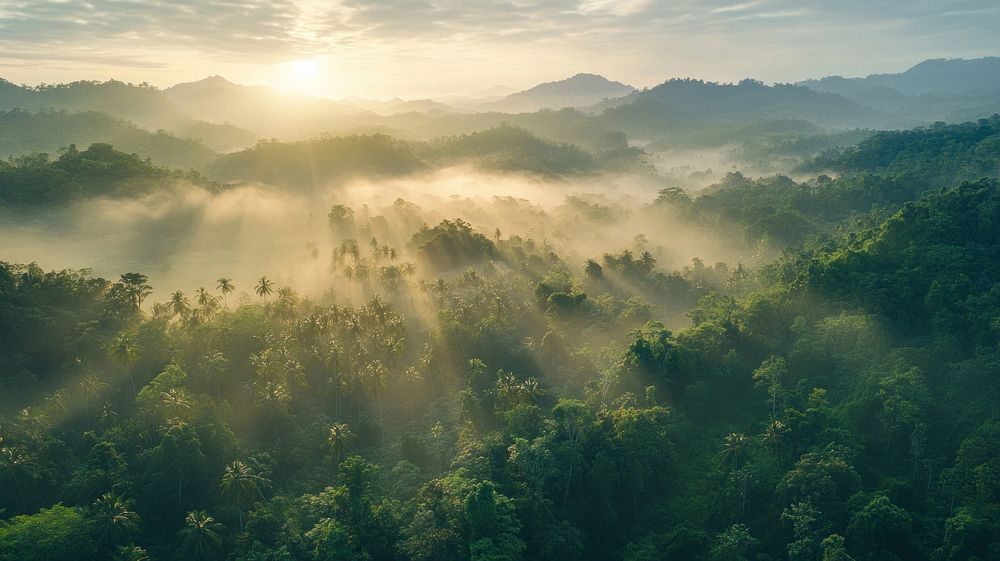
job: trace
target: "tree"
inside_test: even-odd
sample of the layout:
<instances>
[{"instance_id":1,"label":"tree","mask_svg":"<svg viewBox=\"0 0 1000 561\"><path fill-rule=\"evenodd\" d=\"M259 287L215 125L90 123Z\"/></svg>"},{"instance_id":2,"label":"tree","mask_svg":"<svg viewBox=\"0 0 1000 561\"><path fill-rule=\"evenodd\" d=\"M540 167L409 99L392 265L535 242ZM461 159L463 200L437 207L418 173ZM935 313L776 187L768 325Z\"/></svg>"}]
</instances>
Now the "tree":
<instances>
[{"instance_id":1,"label":"tree","mask_svg":"<svg viewBox=\"0 0 1000 561\"><path fill-rule=\"evenodd\" d=\"M244 530L244 519L243 508L251 504L256 496L263 498L263 489L271 483L260 474L255 472L244 462L237 460L226 466L222 479L221 486L223 494L232 497L237 507L240 523L240 531Z\"/></svg>"},{"instance_id":2,"label":"tree","mask_svg":"<svg viewBox=\"0 0 1000 561\"><path fill-rule=\"evenodd\" d=\"M553 409L552 415L560 431L564 436L568 445L566 476L564 487L563 499L564 503L568 502L573 475L574 466L578 460L577 455L577 448L581 433L586 425L589 414L586 404L578 400L561 399Z\"/></svg>"},{"instance_id":3,"label":"tree","mask_svg":"<svg viewBox=\"0 0 1000 561\"><path fill-rule=\"evenodd\" d=\"M189 315L191 311L190 303L183 291L177 290L172 294L170 303L172 314L185 320Z\"/></svg>"},{"instance_id":4,"label":"tree","mask_svg":"<svg viewBox=\"0 0 1000 561\"><path fill-rule=\"evenodd\" d=\"M0 525L0 561L44 561L71 560L90 561L97 557L97 543L93 540L91 522L85 516L81 509L72 508L57 504L47 509L43 508L33 515L14 516Z\"/></svg>"},{"instance_id":5,"label":"tree","mask_svg":"<svg viewBox=\"0 0 1000 561\"><path fill-rule=\"evenodd\" d=\"M125 546L120 546L112 557L112 561L151 561L145 549L136 545L127 545Z\"/></svg>"},{"instance_id":6,"label":"tree","mask_svg":"<svg viewBox=\"0 0 1000 561\"><path fill-rule=\"evenodd\" d=\"M788 430L784 423L779 420L773 420L765 430L761 437L761 441L767 453L776 460L780 460L783 456L786 444L786 437Z\"/></svg>"},{"instance_id":7,"label":"tree","mask_svg":"<svg viewBox=\"0 0 1000 561\"><path fill-rule=\"evenodd\" d=\"M94 406L101 395L107 384L98 379L96 376L89 375L82 378L79 383L79 387L84 396L87 414L92 416L94 413Z\"/></svg>"},{"instance_id":8,"label":"tree","mask_svg":"<svg viewBox=\"0 0 1000 561\"><path fill-rule=\"evenodd\" d=\"M216 297L209 293L204 287L200 287L196 292L198 305L207 313L213 311L217 306L217 301Z\"/></svg>"},{"instance_id":9,"label":"tree","mask_svg":"<svg viewBox=\"0 0 1000 561\"><path fill-rule=\"evenodd\" d=\"M112 551L130 536L138 531L141 520L138 514L131 510L130 502L113 493L105 493L95 502L92 510L97 532L106 551Z\"/></svg>"},{"instance_id":10,"label":"tree","mask_svg":"<svg viewBox=\"0 0 1000 561\"><path fill-rule=\"evenodd\" d=\"M855 561L848 553L845 546L845 541L843 537L837 534L832 534L823 540L821 545L823 549L822 561Z\"/></svg>"},{"instance_id":11,"label":"tree","mask_svg":"<svg viewBox=\"0 0 1000 561\"><path fill-rule=\"evenodd\" d=\"M212 558L221 552L222 540L220 533L223 527L204 511L192 511L185 517L185 525L180 532L181 542L181 550L185 556L193 561L199 561Z\"/></svg>"},{"instance_id":12,"label":"tree","mask_svg":"<svg viewBox=\"0 0 1000 561\"><path fill-rule=\"evenodd\" d=\"M751 552L760 541L751 535L747 527L741 524L735 524L725 531L717 535L709 556L712 561L748 561L752 559Z\"/></svg>"},{"instance_id":13,"label":"tree","mask_svg":"<svg viewBox=\"0 0 1000 561\"><path fill-rule=\"evenodd\" d=\"M179 419L183 417L192 410L189 398L182 389L173 388L161 393L160 403L167 419L175 418Z\"/></svg>"},{"instance_id":14,"label":"tree","mask_svg":"<svg viewBox=\"0 0 1000 561\"><path fill-rule=\"evenodd\" d=\"M525 545L520 536L522 527L516 516L514 506L510 499L496 492L494 485L490 482L483 482L471 491L465 499L465 514L469 531L469 539L470 561L519 561L523 556Z\"/></svg>"},{"instance_id":15,"label":"tree","mask_svg":"<svg viewBox=\"0 0 1000 561\"><path fill-rule=\"evenodd\" d=\"M722 459L723 466L729 469L740 469L748 460L750 456L752 441L746 434L733 432L726 436L723 442Z\"/></svg>"},{"instance_id":16,"label":"tree","mask_svg":"<svg viewBox=\"0 0 1000 561\"><path fill-rule=\"evenodd\" d=\"M777 407L779 399L783 399L784 393L782 385L783 381L787 376L787 366L784 358L779 356L771 356L762 363L753 373L753 378L755 387L766 387L771 403L771 420L777 420Z\"/></svg>"},{"instance_id":17,"label":"tree","mask_svg":"<svg viewBox=\"0 0 1000 561\"><path fill-rule=\"evenodd\" d=\"M18 497L22 511L27 510L27 501L25 493L26 489L40 479L42 475L41 467L35 457L17 447L11 446L2 446L0 450L0 476L6 483L8 487L14 489Z\"/></svg>"},{"instance_id":18,"label":"tree","mask_svg":"<svg viewBox=\"0 0 1000 561\"><path fill-rule=\"evenodd\" d=\"M599 279L603 278L603 269L599 263L593 259L587 259L584 269L585 274L589 277L595 279Z\"/></svg>"},{"instance_id":19,"label":"tree","mask_svg":"<svg viewBox=\"0 0 1000 561\"><path fill-rule=\"evenodd\" d=\"M274 283L265 276L262 276L255 287L255 293L264 300L265 306L267 306L267 298L273 291Z\"/></svg>"},{"instance_id":20,"label":"tree","mask_svg":"<svg viewBox=\"0 0 1000 561\"><path fill-rule=\"evenodd\" d=\"M120 334L115 340L111 348L111 352L122 366L126 377L131 387L133 395L136 393L136 386L129 367L130 364L137 354L139 349L132 336L125 334Z\"/></svg>"},{"instance_id":21,"label":"tree","mask_svg":"<svg viewBox=\"0 0 1000 561\"><path fill-rule=\"evenodd\" d=\"M235 290L235 285L231 278L225 277L220 277L217 281L217 287L221 292L223 297L224 303L224 307L228 309L227 295L231 293Z\"/></svg>"},{"instance_id":22,"label":"tree","mask_svg":"<svg viewBox=\"0 0 1000 561\"><path fill-rule=\"evenodd\" d=\"M356 437L347 424L342 423L338 423L328 427L327 437L324 444L334 456L335 465L339 467L343 452L352 444Z\"/></svg>"},{"instance_id":23,"label":"tree","mask_svg":"<svg viewBox=\"0 0 1000 561\"><path fill-rule=\"evenodd\" d=\"M914 559L916 552L914 548L910 516L906 511L895 505L886 496L880 495L874 498L862 509L854 515L847 529L847 539L852 551L859 553L859 561L876 561L898 559Z\"/></svg>"},{"instance_id":24,"label":"tree","mask_svg":"<svg viewBox=\"0 0 1000 561\"><path fill-rule=\"evenodd\" d=\"M152 292L152 288L148 283L148 276L138 273L126 273L120 276L120 282L125 288L126 292L130 297L136 310L140 310L143 302Z\"/></svg>"}]
</instances>

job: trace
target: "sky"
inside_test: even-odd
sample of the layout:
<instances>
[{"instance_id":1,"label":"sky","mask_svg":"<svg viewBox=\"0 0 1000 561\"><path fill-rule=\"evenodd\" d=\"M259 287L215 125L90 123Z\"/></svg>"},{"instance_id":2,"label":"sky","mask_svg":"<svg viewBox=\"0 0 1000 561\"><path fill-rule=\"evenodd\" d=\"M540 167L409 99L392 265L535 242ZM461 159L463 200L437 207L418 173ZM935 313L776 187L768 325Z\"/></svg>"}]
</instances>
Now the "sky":
<instances>
[{"instance_id":1,"label":"sky","mask_svg":"<svg viewBox=\"0 0 1000 561\"><path fill-rule=\"evenodd\" d=\"M114 79L163 87L218 74L238 83L266 85L325 97L414 98L476 94L500 85L518 89L584 72L595 73L642 88L676 76L728 82L750 77L769 82L787 82L828 75L860 76L880 72L899 72L925 59L1000 55L1000 2L994 0L273 0L0 0L0 78L28 84Z\"/></svg>"}]
</instances>

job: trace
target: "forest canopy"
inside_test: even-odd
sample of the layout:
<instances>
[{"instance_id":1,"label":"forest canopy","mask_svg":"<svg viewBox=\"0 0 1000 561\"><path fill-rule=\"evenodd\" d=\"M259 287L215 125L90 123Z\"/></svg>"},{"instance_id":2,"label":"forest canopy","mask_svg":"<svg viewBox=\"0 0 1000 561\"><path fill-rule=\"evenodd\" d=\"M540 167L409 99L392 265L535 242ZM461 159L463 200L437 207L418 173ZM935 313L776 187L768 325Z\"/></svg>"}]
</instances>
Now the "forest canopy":
<instances>
[{"instance_id":1,"label":"forest canopy","mask_svg":"<svg viewBox=\"0 0 1000 561\"><path fill-rule=\"evenodd\" d=\"M1000 557L1000 117L895 131L825 130L787 113L803 106L833 122L861 106L802 86L669 81L595 114L573 109L526 114L498 124L423 140L374 132L261 142L210 158L196 171L181 171L141 152L148 147L200 160L205 145L90 113L2 113L0 122L24 128L7 142L57 149L0 160L0 231L41 255L0 261L0 560L461 561L984 561ZM720 146L773 163L782 173L756 177L727 158L719 174L664 162L683 142L665 135L665 126L692 127L701 120L701 148ZM7 92L31 100L128 92L134 110L165 107L163 91L120 84L79 83ZM93 126L120 136L122 145L61 143L47 125L72 123L67 139ZM519 122L590 125L590 143L555 139ZM643 149L600 121L661 133ZM705 115L704 97L727 106L740 123ZM79 257L73 237L93 238L92 253ZM79 258L93 261L93 268L58 265Z\"/></svg>"}]
</instances>

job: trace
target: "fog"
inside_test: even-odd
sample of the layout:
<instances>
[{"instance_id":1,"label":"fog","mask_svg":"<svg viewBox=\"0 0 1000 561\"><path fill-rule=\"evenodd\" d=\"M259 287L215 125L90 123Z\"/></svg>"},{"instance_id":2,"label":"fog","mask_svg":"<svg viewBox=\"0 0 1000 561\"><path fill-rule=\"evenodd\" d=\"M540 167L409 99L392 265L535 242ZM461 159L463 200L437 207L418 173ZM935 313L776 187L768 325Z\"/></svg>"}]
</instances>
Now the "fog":
<instances>
[{"instance_id":1,"label":"fog","mask_svg":"<svg viewBox=\"0 0 1000 561\"><path fill-rule=\"evenodd\" d=\"M174 289L190 293L202 286L214 291L217 277L232 277L237 287L234 297L250 293L256 280L266 275L279 286L288 286L307 296L319 297L328 292L340 293L338 275L330 268L333 249L346 238L354 238L366 250L372 236L397 251L399 260L417 261L408 243L422 223L432 227L444 219L462 219L489 238L517 236L531 239L556 253L577 274L585 260L625 249L652 252L660 270L669 271L682 267L697 256L707 263L747 261L753 251L734 237L695 227L660 207L649 207L662 185L630 176L566 181L548 181L516 175L488 175L466 168L450 168L416 178L389 180L358 180L307 195L259 184L214 192L183 183L140 199L117 200L97 199L26 215L0 214L0 231L8 262L37 262L44 269L85 268L112 281L125 271L146 273L155 292L147 302L164 301ZM357 226L354 232L337 233L327 217L333 204L352 208ZM435 279L441 274L417 263L417 278Z\"/></svg>"}]
</instances>

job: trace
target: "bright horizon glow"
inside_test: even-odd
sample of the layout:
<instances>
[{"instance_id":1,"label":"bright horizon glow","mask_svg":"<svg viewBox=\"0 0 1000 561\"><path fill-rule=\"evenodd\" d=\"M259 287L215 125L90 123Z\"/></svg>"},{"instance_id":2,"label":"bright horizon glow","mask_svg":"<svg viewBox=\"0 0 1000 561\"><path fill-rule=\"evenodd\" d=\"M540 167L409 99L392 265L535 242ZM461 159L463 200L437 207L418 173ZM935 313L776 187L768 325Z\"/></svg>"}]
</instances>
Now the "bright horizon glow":
<instances>
[{"instance_id":1,"label":"bright horizon glow","mask_svg":"<svg viewBox=\"0 0 1000 561\"><path fill-rule=\"evenodd\" d=\"M323 95L322 92L316 92L317 81L320 76L320 68L318 63L313 60L298 60L288 64L288 73L290 80L288 81L287 86L298 92L313 95Z\"/></svg>"},{"instance_id":2,"label":"bright horizon glow","mask_svg":"<svg viewBox=\"0 0 1000 561\"><path fill-rule=\"evenodd\" d=\"M773 84L832 75L858 76L882 72L900 72L927 58L970 58L1000 54L995 22L1000 21L1000 5L994 1L875 3L864 0L804 3L793 0L683 0L662 3L652 0L529 0L481 2L454 0L244 0L238 9L223 3L167 3L151 0L129 0L127 11L107 0L73 4L59 0L34 0L0 3L0 78L30 84L114 79L165 87L218 74L240 84L263 85L325 97L417 98L475 94L499 85L521 89L581 72L595 73L642 89L679 76L732 83L749 77Z\"/></svg>"}]
</instances>

